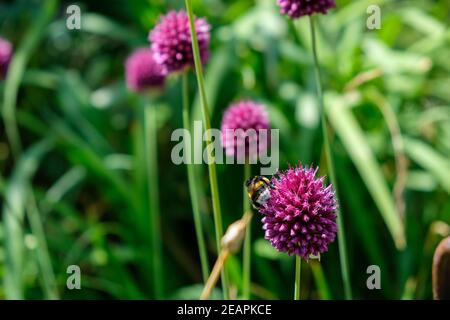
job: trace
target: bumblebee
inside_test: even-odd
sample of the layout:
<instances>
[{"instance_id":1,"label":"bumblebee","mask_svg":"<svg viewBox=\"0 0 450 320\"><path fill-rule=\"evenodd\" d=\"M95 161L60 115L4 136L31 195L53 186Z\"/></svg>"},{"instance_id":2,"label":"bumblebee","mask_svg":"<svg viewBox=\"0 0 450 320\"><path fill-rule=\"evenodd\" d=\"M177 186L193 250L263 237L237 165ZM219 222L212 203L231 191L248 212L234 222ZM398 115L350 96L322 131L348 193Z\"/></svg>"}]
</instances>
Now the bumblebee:
<instances>
[{"instance_id":1,"label":"bumblebee","mask_svg":"<svg viewBox=\"0 0 450 320\"><path fill-rule=\"evenodd\" d=\"M270 196L270 189L273 187L269 179L263 176L256 176L251 178L246 181L245 185L247 189L247 193L251 202L253 207L258 210L259 208L269 200Z\"/></svg>"}]
</instances>

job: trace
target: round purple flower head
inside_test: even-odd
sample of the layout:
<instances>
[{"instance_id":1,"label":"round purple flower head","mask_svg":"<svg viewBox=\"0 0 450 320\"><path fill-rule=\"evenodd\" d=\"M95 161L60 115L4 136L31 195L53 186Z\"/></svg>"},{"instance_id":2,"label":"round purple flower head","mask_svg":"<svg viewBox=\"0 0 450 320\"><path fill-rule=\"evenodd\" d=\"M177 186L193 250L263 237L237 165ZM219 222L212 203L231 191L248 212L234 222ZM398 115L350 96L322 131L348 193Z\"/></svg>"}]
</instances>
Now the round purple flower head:
<instances>
[{"instance_id":1,"label":"round purple flower head","mask_svg":"<svg viewBox=\"0 0 450 320\"><path fill-rule=\"evenodd\" d=\"M227 156L233 156L239 159L246 158L250 158L255 159L262 151L266 150L270 140L269 128L270 128L268 115L264 106L249 100L243 100L229 106L225 112L222 120L221 131L221 141Z\"/></svg>"},{"instance_id":2,"label":"round purple flower head","mask_svg":"<svg viewBox=\"0 0 450 320\"><path fill-rule=\"evenodd\" d=\"M281 13L285 15L289 15L292 19L298 18L305 15L311 15L315 13L319 13L326 14L328 10L335 7L335 0L276 0L281 9Z\"/></svg>"},{"instance_id":3,"label":"round purple flower head","mask_svg":"<svg viewBox=\"0 0 450 320\"><path fill-rule=\"evenodd\" d=\"M11 59L13 50L11 44L7 40L0 38L0 79L4 78L6 76Z\"/></svg>"},{"instance_id":4,"label":"round purple flower head","mask_svg":"<svg viewBox=\"0 0 450 320\"><path fill-rule=\"evenodd\" d=\"M335 240L337 229L335 212L337 208L337 204L332 186L324 187L324 177L315 178L318 169L300 166L278 173L272 180L273 187L270 191L270 197L260 210L264 216L262 220L266 239L279 251L297 255L307 260L311 257L327 251L329 244Z\"/></svg>"},{"instance_id":5,"label":"round purple flower head","mask_svg":"<svg viewBox=\"0 0 450 320\"><path fill-rule=\"evenodd\" d=\"M156 61L166 67L169 72L180 71L187 67L194 66L194 62L192 50L192 42L188 16L184 10L179 11L171 11L166 15L161 17L159 22L150 33L149 37ZM196 18L195 25L200 51L201 60L203 64L207 62L209 54L210 30L210 26L205 19Z\"/></svg>"},{"instance_id":6,"label":"round purple flower head","mask_svg":"<svg viewBox=\"0 0 450 320\"><path fill-rule=\"evenodd\" d=\"M163 87L165 83L165 72L163 67L155 61L152 50L148 48L140 48L133 52L127 59L125 65L126 78L127 86L132 90L136 92L140 92L148 89L159 88Z\"/></svg>"}]
</instances>

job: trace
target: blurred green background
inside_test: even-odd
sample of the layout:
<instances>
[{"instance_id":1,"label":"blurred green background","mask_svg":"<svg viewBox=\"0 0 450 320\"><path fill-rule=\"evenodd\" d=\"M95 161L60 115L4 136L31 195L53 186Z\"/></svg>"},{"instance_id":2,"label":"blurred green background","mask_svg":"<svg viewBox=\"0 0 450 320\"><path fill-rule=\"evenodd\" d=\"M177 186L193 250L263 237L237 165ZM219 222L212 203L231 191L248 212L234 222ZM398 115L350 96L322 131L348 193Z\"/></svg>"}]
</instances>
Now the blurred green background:
<instances>
[{"instance_id":1,"label":"blurred green background","mask_svg":"<svg viewBox=\"0 0 450 320\"><path fill-rule=\"evenodd\" d=\"M182 0L40 1L17 1L0 2L0 36L13 42L15 55L7 81L0 81L0 103L2 114L0 129L0 298L125 299L153 299L147 212L147 197L142 144L142 98L127 91L124 79L124 60L135 48L149 45L146 37L160 15L171 9L185 8ZM332 129L332 143L339 183L342 212L345 224L352 284L355 298L410 299L432 299L430 270L434 248L441 238L450 234L450 32L450 2L446 0L395 1L381 0L338 0L336 9L326 16L318 17L319 49L326 99L326 108ZM193 7L197 15L206 17L212 26L211 57L205 69L213 127L219 128L224 108L239 98L253 98L268 105L272 128L280 128L280 167L298 163L321 165L322 156L318 108L315 92L311 46L307 18L294 23L279 14L275 0L196 0ZM170 159L172 130L182 127L180 80L172 76L163 97L158 100L158 139L161 216L164 247L165 297L169 299L197 299L201 291L201 276L185 166L175 166ZM252 297L256 299L292 299L294 284L294 259L276 252L264 239L259 216L256 212L253 221ZM337 243L333 243L321 262L323 270L303 264L302 295L304 299L343 298ZM242 216L243 167L239 165L218 165L218 175L224 226L228 225ZM202 191L202 210L211 266L216 258L211 205L206 166L197 166L198 184ZM239 253L228 262L234 296L239 296L242 289L242 259ZM65 9L71 4L80 5L82 30L67 30ZM69 290L66 286L68 265L77 265L81 268L82 290ZM367 7L374 4L381 7L381 30L366 29ZM382 290L367 290L368 265L381 266ZM195 79L191 74L192 119L201 119ZM22 150L16 153L6 133L8 129L20 138Z\"/></svg>"}]
</instances>

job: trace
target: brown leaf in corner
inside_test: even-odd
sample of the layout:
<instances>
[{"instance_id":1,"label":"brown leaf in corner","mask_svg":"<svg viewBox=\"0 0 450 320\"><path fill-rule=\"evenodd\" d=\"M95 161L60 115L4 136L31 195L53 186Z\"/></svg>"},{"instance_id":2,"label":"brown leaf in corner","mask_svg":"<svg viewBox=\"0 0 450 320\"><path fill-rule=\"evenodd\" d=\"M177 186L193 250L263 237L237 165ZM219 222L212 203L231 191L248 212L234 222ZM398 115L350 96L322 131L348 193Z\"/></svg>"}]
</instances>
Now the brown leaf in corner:
<instances>
[{"instance_id":1,"label":"brown leaf in corner","mask_svg":"<svg viewBox=\"0 0 450 320\"><path fill-rule=\"evenodd\" d=\"M450 300L450 236L441 241L436 249L433 260L432 274L433 280L433 289L434 299L439 300Z\"/></svg>"}]
</instances>

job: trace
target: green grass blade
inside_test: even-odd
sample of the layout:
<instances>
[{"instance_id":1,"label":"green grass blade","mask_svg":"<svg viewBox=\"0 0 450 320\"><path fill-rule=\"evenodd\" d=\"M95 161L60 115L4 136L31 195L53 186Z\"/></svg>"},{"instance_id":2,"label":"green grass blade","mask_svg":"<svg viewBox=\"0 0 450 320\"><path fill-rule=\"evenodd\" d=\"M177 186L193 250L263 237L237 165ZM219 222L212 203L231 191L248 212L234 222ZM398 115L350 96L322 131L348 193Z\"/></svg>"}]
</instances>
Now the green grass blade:
<instances>
[{"instance_id":1,"label":"green grass blade","mask_svg":"<svg viewBox=\"0 0 450 320\"><path fill-rule=\"evenodd\" d=\"M6 131L13 153L16 157L20 154L22 147L16 121L16 109L17 97L20 84L25 71L26 66L32 54L43 34L47 25L55 12L57 1L55 0L47 0L43 6L40 14L30 27L28 32L18 48L14 54L13 59L9 68L8 75L6 81L4 95L4 103L2 113Z\"/></svg>"},{"instance_id":2,"label":"green grass blade","mask_svg":"<svg viewBox=\"0 0 450 320\"><path fill-rule=\"evenodd\" d=\"M59 298L59 294L57 290L55 275L53 269L45 235L45 232L41 217L41 213L37 205L32 188L29 185L28 192L27 215L31 228L33 234L37 240L37 247L35 248L37 261L40 268L40 276L46 298L49 299L54 300Z\"/></svg>"},{"instance_id":3,"label":"green grass blade","mask_svg":"<svg viewBox=\"0 0 450 320\"><path fill-rule=\"evenodd\" d=\"M164 274L163 251L163 245L161 227L161 216L159 194L158 156L157 152L158 148L158 140L157 136L158 132L156 117L157 117L157 111L156 106L150 104L145 107L144 114L144 141L147 181L148 208L150 216L150 226L149 230L151 234L151 249L149 253L152 257L153 286L156 299L164 299Z\"/></svg>"},{"instance_id":4,"label":"green grass blade","mask_svg":"<svg viewBox=\"0 0 450 320\"><path fill-rule=\"evenodd\" d=\"M366 185L386 224L394 240L395 244L398 249L403 249L406 244L404 227L400 217L395 208L395 205L382 171L374 156L367 140L361 128L347 106L356 102L352 100L356 97L352 95L342 96L334 95L328 97L326 110L331 123Z\"/></svg>"},{"instance_id":5,"label":"green grass blade","mask_svg":"<svg viewBox=\"0 0 450 320\"><path fill-rule=\"evenodd\" d=\"M130 47L134 47L146 44L145 34L133 32L118 23L109 17L96 13L82 13L81 18L81 28L79 31L88 33L93 35L106 37L110 39L122 42ZM50 34L61 34L61 31L65 32L68 34L74 31L66 28L66 18L63 18L52 23L50 27Z\"/></svg>"},{"instance_id":6,"label":"green grass blade","mask_svg":"<svg viewBox=\"0 0 450 320\"><path fill-rule=\"evenodd\" d=\"M432 174L446 192L450 194L450 163L449 159L440 154L429 145L419 140L409 138L405 138L404 142L406 154L414 161L425 169Z\"/></svg>"},{"instance_id":7,"label":"green grass blade","mask_svg":"<svg viewBox=\"0 0 450 320\"><path fill-rule=\"evenodd\" d=\"M89 100L91 94L90 90L83 82L79 74L72 72L61 72L59 77L58 96L59 104L67 119L78 129L79 135L83 137L89 144L91 146L101 154L111 152L111 148L107 140L102 135L95 126L88 118L89 116L88 111L97 111L91 107Z\"/></svg>"},{"instance_id":8,"label":"green grass blade","mask_svg":"<svg viewBox=\"0 0 450 320\"><path fill-rule=\"evenodd\" d=\"M124 27L108 17L93 13L86 13L88 14L83 14L81 18L82 22L82 30L89 33L106 36L127 43L132 47L138 46L139 45L146 44L145 37L145 33L143 37L138 36L138 33L130 32L130 28L124 28Z\"/></svg>"},{"instance_id":9,"label":"green grass blade","mask_svg":"<svg viewBox=\"0 0 450 320\"><path fill-rule=\"evenodd\" d=\"M110 170L106 165L104 160L82 140L71 131L62 120L53 119L53 130L58 138L57 142L69 159L73 164L82 166L90 173L91 177L96 178L95 182L104 182L106 184L103 190L110 198L116 202L120 202L128 207L134 213L138 212L138 206L136 197L129 188L122 176L115 171ZM130 213L124 213L125 216L130 216Z\"/></svg>"},{"instance_id":10,"label":"green grass blade","mask_svg":"<svg viewBox=\"0 0 450 320\"><path fill-rule=\"evenodd\" d=\"M199 196L199 192L197 188L196 178L194 166L191 162L186 164L187 169L188 185L189 187L191 203L198 247L201 266L203 284L204 283L206 284L210 272L207 249L203 229L203 225L199 202L200 202ZM190 131L191 130L189 94L189 74L185 72L182 76L182 85L183 107L183 129ZM190 139L188 146L192 149L192 141L191 137L185 137L185 139ZM188 154L192 154L191 149Z\"/></svg>"},{"instance_id":11,"label":"green grass blade","mask_svg":"<svg viewBox=\"0 0 450 320\"><path fill-rule=\"evenodd\" d=\"M3 208L3 218L5 230L5 240L6 266L4 280L4 285L7 299L21 299L25 298L23 278L24 276L24 232L23 227L25 211L27 204L29 182L36 171L39 164L42 158L51 148L52 144L50 140L46 139L30 148L27 152L23 154L13 172L5 191L5 197L6 203Z\"/></svg>"},{"instance_id":12,"label":"green grass blade","mask_svg":"<svg viewBox=\"0 0 450 320\"><path fill-rule=\"evenodd\" d=\"M322 266L320 262L315 260L311 260L309 263L312 272L320 298L323 300L331 300L332 298L331 294Z\"/></svg>"},{"instance_id":13,"label":"green grass blade","mask_svg":"<svg viewBox=\"0 0 450 320\"><path fill-rule=\"evenodd\" d=\"M197 81L202 109L203 124L207 133L211 129L211 125L209 109L202 64L199 45L195 28L195 19L192 7L192 2L189 0L185 0L186 9L188 14L191 33L193 54ZM219 190L215 158L214 154L207 152L208 158L208 167L211 193L215 226L217 252L220 252L221 248L220 242L223 234L222 216L220 203ZM225 266L221 276L224 296L224 300L228 300L229 292L227 272L227 268ZM212 140L209 133L206 138L206 144L210 145Z\"/></svg>"},{"instance_id":14,"label":"green grass blade","mask_svg":"<svg viewBox=\"0 0 450 320\"><path fill-rule=\"evenodd\" d=\"M250 300L251 274L251 258L252 254L251 225L251 219L250 222L247 226L246 231L244 242L243 255L243 298L246 300ZM248 198L247 191L245 186L243 186L243 210L244 214L251 213L250 202ZM244 177L243 181L247 181L251 175L251 163L244 163Z\"/></svg>"},{"instance_id":15,"label":"green grass blade","mask_svg":"<svg viewBox=\"0 0 450 320\"><path fill-rule=\"evenodd\" d=\"M205 68L205 86L207 97L209 104L209 112L211 117L213 117L216 103L220 97L220 92L221 86L226 80L226 76L229 74L232 67L232 61L226 58L232 54L231 49L227 46L218 50L211 58L211 60ZM192 121L202 121L202 111L201 107L200 94L197 94L194 100L192 114Z\"/></svg>"},{"instance_id":16,"label":"green grass blade","mask_svg":"<svg viewBox=\"0 0 450 320\"><path fill-rule=\"evenodd\" d=\"M64 196L66 194L81 182L86 176L86 170L79 166L74 166L60 177L47 191L45 197L48 203L58 203Z\"/></svg>"}]
</instances>

